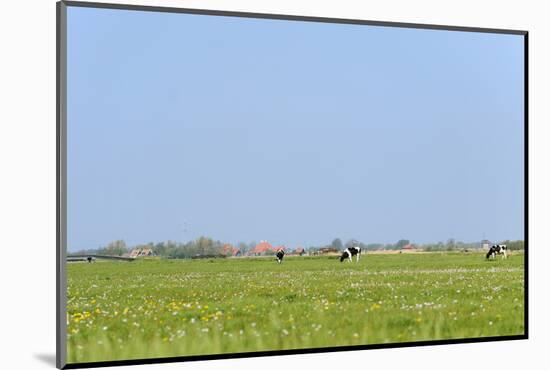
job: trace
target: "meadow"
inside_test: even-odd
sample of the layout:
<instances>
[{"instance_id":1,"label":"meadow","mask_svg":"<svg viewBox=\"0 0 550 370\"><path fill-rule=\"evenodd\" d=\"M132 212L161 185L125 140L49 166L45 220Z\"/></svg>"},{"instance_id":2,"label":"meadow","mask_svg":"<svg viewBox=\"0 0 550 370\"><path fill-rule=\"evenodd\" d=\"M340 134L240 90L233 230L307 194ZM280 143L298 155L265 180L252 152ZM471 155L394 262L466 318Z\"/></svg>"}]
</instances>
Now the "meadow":
<instances>
[{"instance_id":1,"label":"meadow","mask_svg":"<svg viewBox=\"0 0 550 370\"><path fill-rule=\"evenodd\" d=\"M273 258L236 258L201 260L171 260L147 259L128 262L73 263L68 265L67 356L69 363L306 348L513 335L524 334L524 257L520 252L504 260L485 260L484 254L471 253L364 254L359 263L340 263L336 257L285 257L284 264L278 265Z\"/></svg>"}]
</instances>

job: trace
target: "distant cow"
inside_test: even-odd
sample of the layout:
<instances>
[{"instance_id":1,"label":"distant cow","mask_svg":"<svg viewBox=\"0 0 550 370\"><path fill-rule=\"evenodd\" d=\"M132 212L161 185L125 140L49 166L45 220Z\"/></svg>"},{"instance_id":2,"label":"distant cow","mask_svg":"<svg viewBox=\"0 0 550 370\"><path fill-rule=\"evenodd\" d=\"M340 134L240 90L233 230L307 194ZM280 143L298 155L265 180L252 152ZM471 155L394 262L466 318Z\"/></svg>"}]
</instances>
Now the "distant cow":
<instances>
[{"instance_id":1,"label":"distant cow","mask_svg":"<svg viewBox=\"0 0 550 370\"><path fill-rule=\"evenodd\" d=\"M283 249L279 249L276 253L276 258L278 263L281 264L284 256L285 254L284 250Z\"/></svg>"},{"instance_id":2,"label":"distant cow","mask_svg":"<svg viewBox=\"0 0 550 370\"><path fill-rule=\"evenodd\" d=\"M354 256L356 256L356 262L358 262L360 258L361 252L361 248L359 247L347 247L343 252L340 258L340 262L343 262L343 260L348 259L351 263L353 255Z\"/></svg>"},{"instance_id":3,"label":"distant cow","mask_svg":"<svg viewBox=\"0 0 550 370\"><path fill-rule=\"evenodd\" d=\"M502 259L506 259L507 257L507 246L503 244L501 245L496 244L491 246L486 256L486 260L490 258L495 259L497 254L502 255Z\"/></svg>"}]
</instances>

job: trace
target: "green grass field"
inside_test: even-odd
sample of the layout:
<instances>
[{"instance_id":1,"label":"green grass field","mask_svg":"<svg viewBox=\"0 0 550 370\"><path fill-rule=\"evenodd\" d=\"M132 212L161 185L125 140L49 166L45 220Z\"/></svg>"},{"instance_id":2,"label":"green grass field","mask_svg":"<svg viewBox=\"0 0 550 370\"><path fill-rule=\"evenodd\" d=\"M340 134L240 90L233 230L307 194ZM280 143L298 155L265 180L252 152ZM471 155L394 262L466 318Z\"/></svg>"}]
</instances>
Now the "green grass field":
<instances>
[{"instance_id":1,"label":"green grass field","mask_svg":"<svg viewBox=\"0 0 550 370\"><path fill-rule=\"evenodd\" d=\"M418 253L414 254L365 254L359 263L341 263L333 257L287 257L281 266L270 258L249 258L202 260L144 260L132 262L118 262L76 263L68 265L68 363L83 362L304 348L510 335L524 334L524 267L523 254L515 254L505 260L486 261L484 255L476 253Z\"/></svg>"}]
</instances>

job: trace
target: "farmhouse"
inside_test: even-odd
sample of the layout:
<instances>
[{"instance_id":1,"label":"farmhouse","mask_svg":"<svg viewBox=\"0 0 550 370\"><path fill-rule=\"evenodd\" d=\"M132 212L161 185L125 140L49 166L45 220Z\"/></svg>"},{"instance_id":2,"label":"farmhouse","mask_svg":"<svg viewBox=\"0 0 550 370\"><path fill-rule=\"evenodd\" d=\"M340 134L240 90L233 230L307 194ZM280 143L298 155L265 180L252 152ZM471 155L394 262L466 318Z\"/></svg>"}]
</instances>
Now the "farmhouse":
<instances>
[{"instance_id":1,"label":"farmhouse","mask_svg":"<svg viewBox=\"0 0 550 370\"><path fill-rule=\"evenodd\" d=\"M253 248L250 250L249 255L256 256L270 255L275 254L277 250L281 249L285 249L285 246L279 245L281 246L274 247L269 243L265 240L263 240Z\"/></svg>"},{"instance_id":2,"label":"farmhouse","mask_svg":"<svg viewBox=\"0 0 550 370\"><path fill-rule=\"evenodd\" d=\"M422 250L418 248L414 245L410 243L405 245L404 245L399 252L399 253L406 252L417 252Z\"/></svg>"},{"instance_id":3,"label":"farmhouse","mask_svg":"<svg viewBox=\"0 0 550 370\"><path fill-rule=\"evenodd\" d=\"M129 257L134 258L138 257L153 256L155 255L154 251L150 248L148 247L144 247L146 248L135 248L130 252Z\"/></svg>"},{"instance_id":4,"label":"farmhouse","mask_svg":"<svg viewBox=\"0 0 550 370\"><path fill-rule=\"evenodd\" d=\"M485 239L480 242L480 247L485 250L489 250L492 245L491 241Z\"/></svg>"},{"instance_id":5,"label":"farmhouse","mask_svg":"<svg viewBox=\"0 0 550 370\"><path fill-rule=\"evenodd\" d=\"M293 254L301 256L305 254L305 251L303 247L298 247L293 251L292 255Z\"/></svg>"},{"instance_id":6,"label":"farmhouse","mask_svg":"<svg viewBox=\"0 0 550 370\"><path fill-rule=\"evenodd\" d=\"M228 243L223 245L221 250L221 254L227 256L240 256L241 254L240 250L232 245Z\"/></svg>"}]
</instances>

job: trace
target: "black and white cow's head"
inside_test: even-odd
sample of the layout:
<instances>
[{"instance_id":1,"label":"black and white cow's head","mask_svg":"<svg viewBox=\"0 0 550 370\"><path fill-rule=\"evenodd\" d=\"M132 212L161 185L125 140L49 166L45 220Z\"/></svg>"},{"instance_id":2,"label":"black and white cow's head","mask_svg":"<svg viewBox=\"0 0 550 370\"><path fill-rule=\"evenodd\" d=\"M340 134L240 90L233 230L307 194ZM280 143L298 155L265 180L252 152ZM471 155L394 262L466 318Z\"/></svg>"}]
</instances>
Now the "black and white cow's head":
<instances>
[{"instance_id":1,"label":"black and white cow's head","mask_svg":"<svg viewBox=\"0 0 550 370\"><path fill-rule=\"evenodd\" d=\"M360 256L361 252L361 248L359 247L347 247L343 252L340 258L340 262L342 262L346 259L348 259L351 263L353 255L354 256L356 256L356 260L358 263Z\"/></svg>"},{"instance_id":2,"label":"black and white cow's head","mask_svg":"<svg viewBox=\"0 0 550 370\"><path fill-rule=\"evenodd\" d=\"M486 259L492 258L496 258L496 254L501 255L503 259L507 258L507 246L504 244L497 244L491 246L486 256Z\"/></svg>"}]
</instances>

